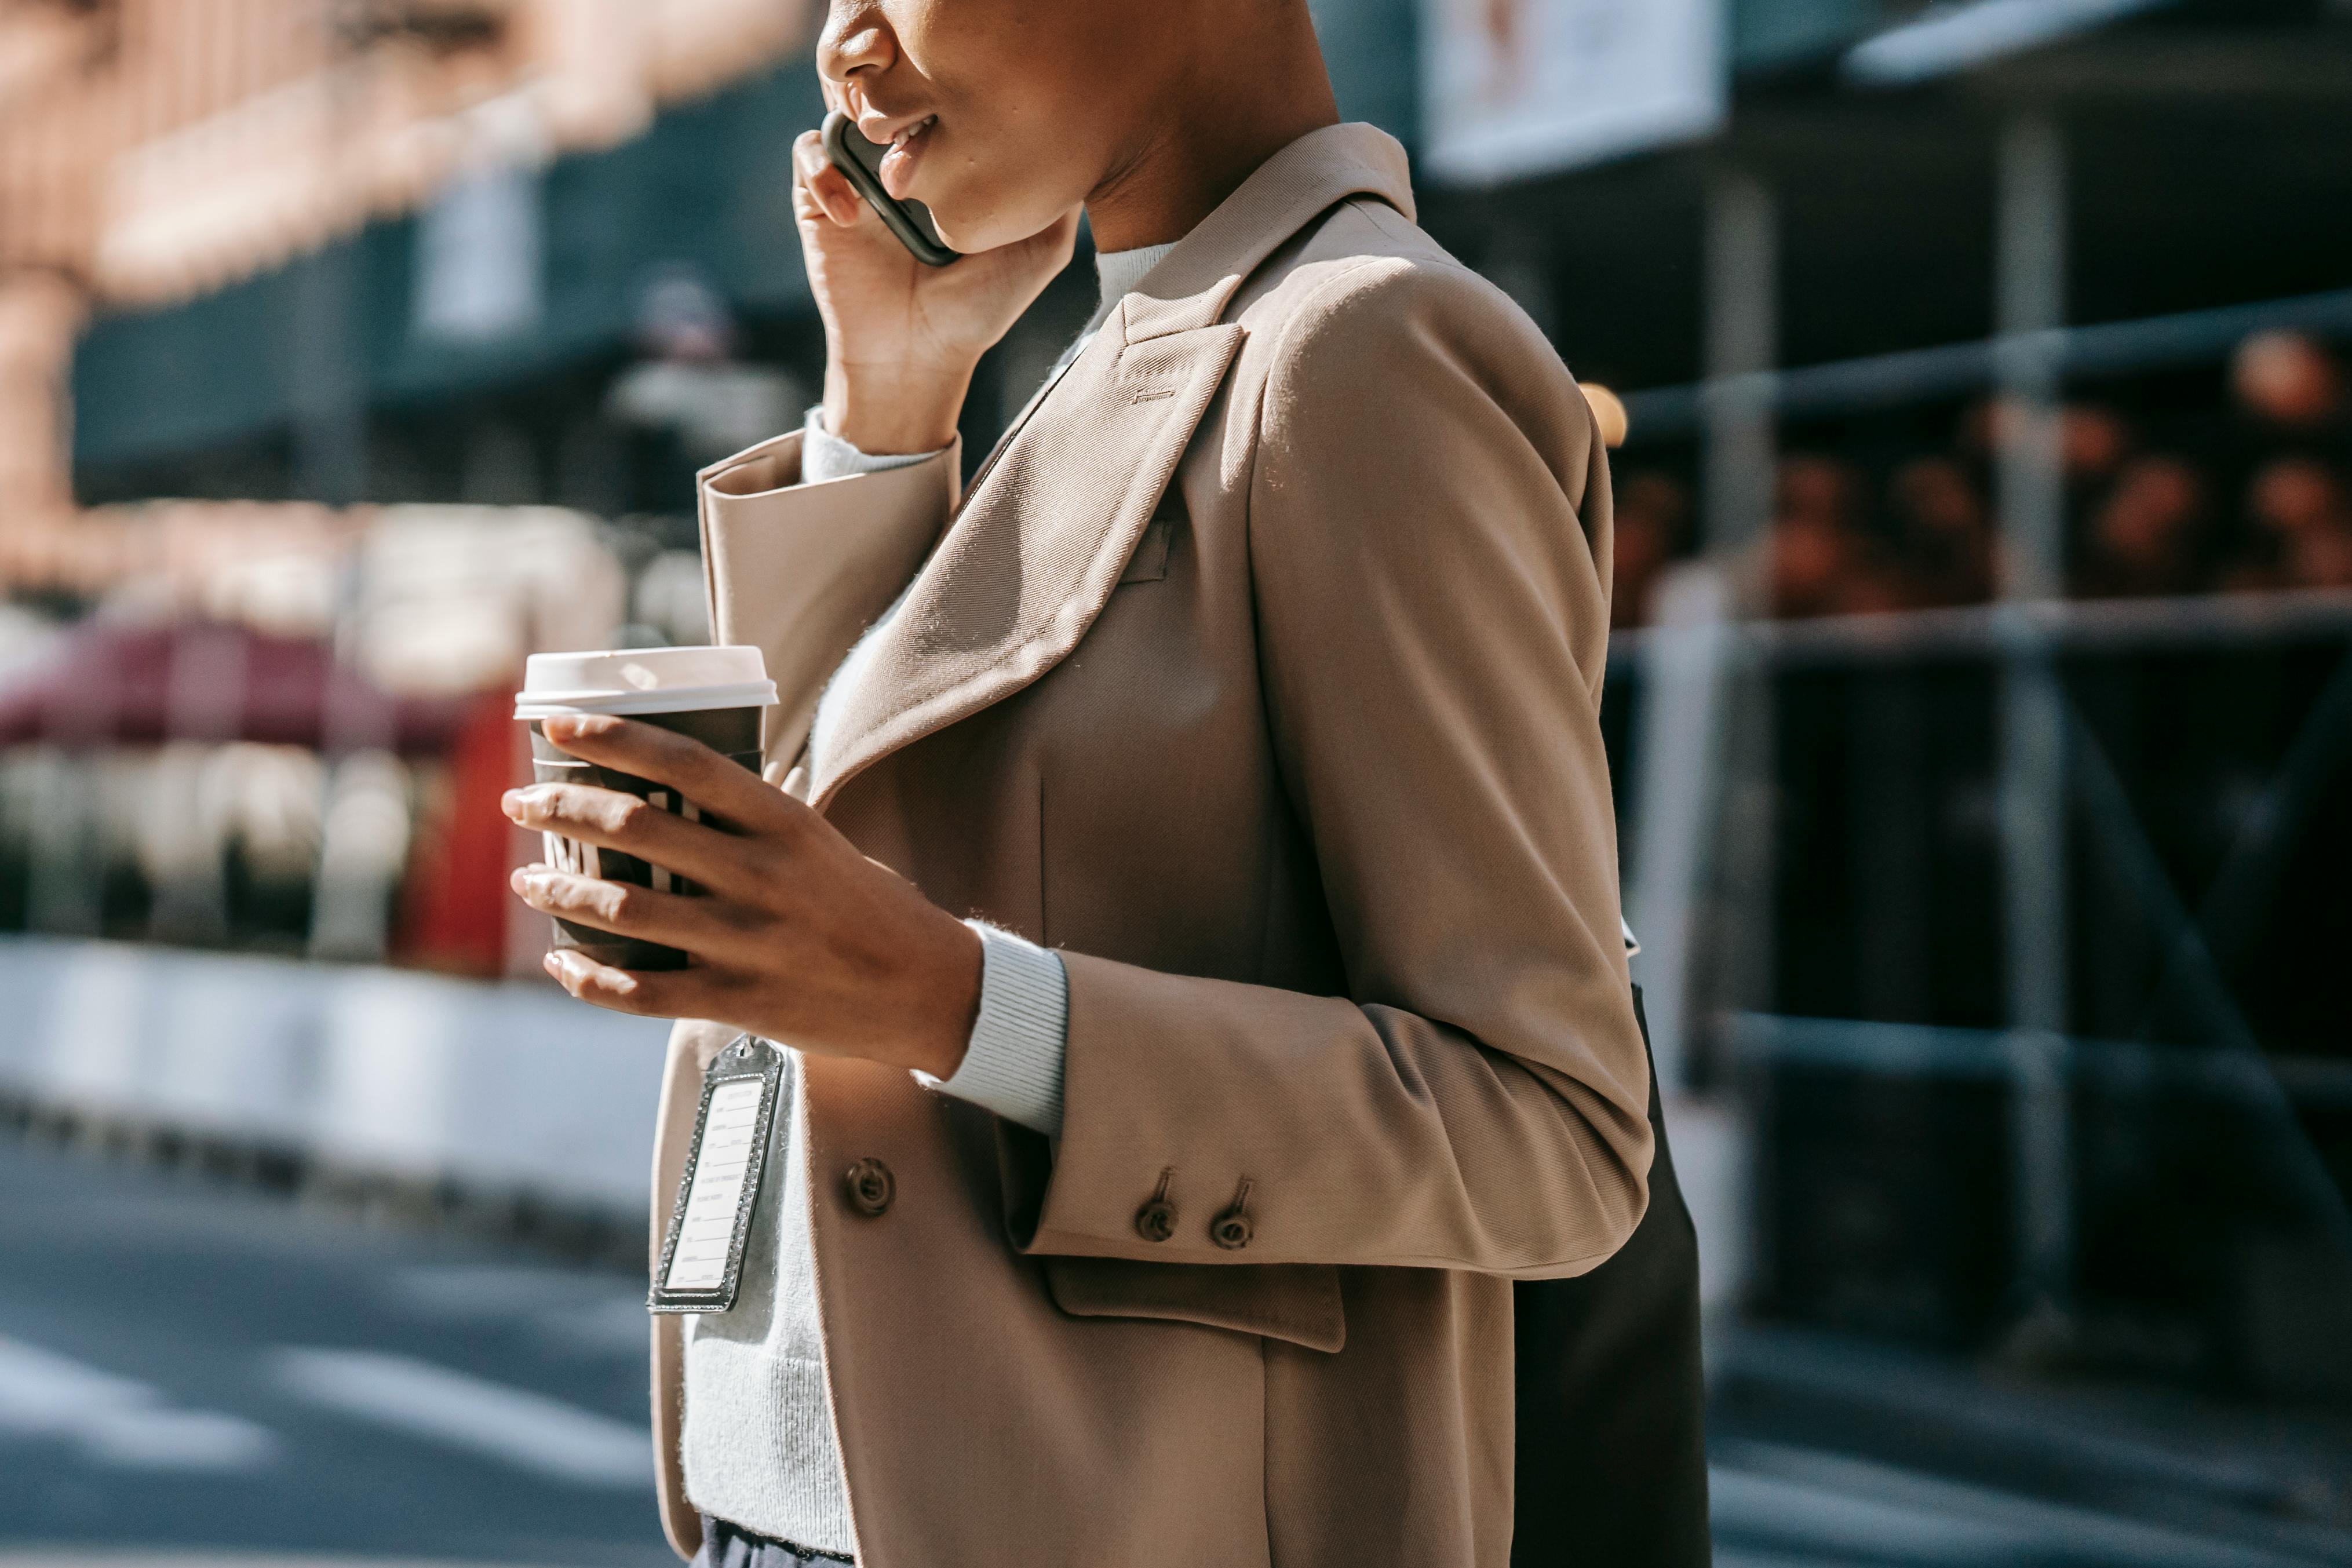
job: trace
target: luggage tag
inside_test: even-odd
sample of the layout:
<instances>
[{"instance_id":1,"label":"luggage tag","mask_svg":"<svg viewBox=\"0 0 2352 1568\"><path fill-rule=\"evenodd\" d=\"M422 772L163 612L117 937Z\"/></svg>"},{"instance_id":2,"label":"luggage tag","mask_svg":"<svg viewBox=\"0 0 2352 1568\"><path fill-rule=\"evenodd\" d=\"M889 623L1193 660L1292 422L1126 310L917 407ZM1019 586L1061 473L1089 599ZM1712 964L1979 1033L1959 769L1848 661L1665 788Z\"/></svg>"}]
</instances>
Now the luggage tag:
<instances>
[{"instance_id":1,"label":"luggage tag","mask_svg":"<svg viewBox=\"0 0 2352 1568\"><path fill-rule=\"evenodd\" d=\"M746 1034L721 1051L706 1072L698 1119L647 1304L654 1313L705 1313L729 1310L736 1298L781 1082L782 1058L778 1047Z\"/></svg>"}]
</instances>

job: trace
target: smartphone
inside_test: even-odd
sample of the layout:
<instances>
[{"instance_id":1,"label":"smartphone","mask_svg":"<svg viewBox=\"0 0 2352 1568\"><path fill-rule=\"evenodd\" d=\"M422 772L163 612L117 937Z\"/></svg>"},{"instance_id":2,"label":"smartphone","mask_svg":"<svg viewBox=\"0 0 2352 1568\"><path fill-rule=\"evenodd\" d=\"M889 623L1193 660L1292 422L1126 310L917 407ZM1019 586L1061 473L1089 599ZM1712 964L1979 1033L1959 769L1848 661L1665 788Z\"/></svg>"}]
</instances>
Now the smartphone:
<instances>
[{"instance_id":1,"label":"smartphone","mask_svg":"<svg viewBox=\"0 0 2352 1568\"><path fill-rule=\"evenodd\" d=\"M929 212L919 201L900 201L889 195L882 183L877 171L887 148L865 137L845 112L835 109L825 117L821 132L825 153L917 260L933 268L945 267L959 258L959 254L941 241Z\"/></svg>"}]
</instances>

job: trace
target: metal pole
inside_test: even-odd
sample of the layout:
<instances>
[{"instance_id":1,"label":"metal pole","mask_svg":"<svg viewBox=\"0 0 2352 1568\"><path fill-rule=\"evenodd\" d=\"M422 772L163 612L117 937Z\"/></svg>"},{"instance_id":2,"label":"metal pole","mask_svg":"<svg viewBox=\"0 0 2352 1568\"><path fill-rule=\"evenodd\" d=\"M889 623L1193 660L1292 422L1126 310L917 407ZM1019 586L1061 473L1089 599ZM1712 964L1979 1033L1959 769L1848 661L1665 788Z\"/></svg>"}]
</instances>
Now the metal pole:
<instances>
[{"instance_id":1,"label":"metal pole","mask_svg":"<svg viewBox=\"0 0 2352 1568\"><path fill-rule=\"evenodd\" d=\"M1771 525L1778 463L1777 408L1780 349L1780 213L1773 192L1753 174L1726 172L1712 184L1708 216L1708 370L1715 392L1709 402L1705 531L1707 559L1725 575L1734 612L1753 617L1770 614ZM1770 673L1746 642L1729 640L1721 741L1717 918L1714 925L1713 1000L1722 1011L1774 1011L1777 1006L1777 708Z\"/></svg>"},{"instance_id":2,"label":"metal pole","mask_svg":"<svg viewBox=\"0 0 2352 1568\"><path fill-rule=\"evenodd\" d=\"M1770 190L1752 175L1730 171L1717 175L1708 189L1706 250L1706 381L1701 391L1705 431L1703 537L1708 555L1727 559L1762 537L1769 522L1775 456L1774 397L1779 350L1779 246L1777 205Z\"/></svg>"},{"instance_id":3,"label":"metal pole","mask_svg":"<svg viewBox=\"0 0 2352 1568\"><path fill-rule=\"evenodd\" d=\"M367 391L360 329L362 253L356 232L330 239L291 268L291 329L287 372L293 395L291 487L296 497L340 507L363 500L368 484ZM352 0L334 0L317 14L334 83L330 155L339 163L348 156L355 106L362 98L362 63L351 41L362 19Z\"/></svg>"},{"instance_id":4,"label":"metal pole","mask_svg":"<svg viewBox=\"0 0 2352 1568\"><path fill-rule=\"evenodd\" d=\"M1769 908L1754 891L1760 876L1769 889L1769 834L1758 830L1759 801L1769 802L1769 725L1757 723L1759 702L1735 715L1732 687L1762 685L1743 671L1732 625L1757 601L1759 542L1770 521L1778 324L1777 211L1769 190L1750 175L1725 173L1707 192L1704 309L1707 339L1701 559L1680 569L1662 586L1644 668L1634 794L1637 804L1631 917L1644 947L1639 963L1661 1082L1671 1089L1685 1087L1700 1020L1713 1005L1738 1010L1769 1006ZM1721 906L1710 910L1709 889L1720 889Z\"/></svg>"},{"instance_id":5,"label":"metal pole","mask_svg":"<svg viewBox=\"0 0 2352 1568\"><path fill-rule=\"evenodd\" d=\"M2014 1081L2013 1177L2021 1284L2028 1311L2063 1311L2071 1294L2074 1246L2071 1109L2065 1058L2070 1007L2064 697L2051 650L2021 616L2014 623L2000 689L2000 795L2011 1068ZM2026 111L2004 127L2000 143L1996 358L2000 382L1999 497L2002 542L2001 598L2011 606L2063 594L2065 527L2059 358L2065 311L2068 206L2065 147L2060 128L2046 115Z\"/></svg>"}]
</instances>

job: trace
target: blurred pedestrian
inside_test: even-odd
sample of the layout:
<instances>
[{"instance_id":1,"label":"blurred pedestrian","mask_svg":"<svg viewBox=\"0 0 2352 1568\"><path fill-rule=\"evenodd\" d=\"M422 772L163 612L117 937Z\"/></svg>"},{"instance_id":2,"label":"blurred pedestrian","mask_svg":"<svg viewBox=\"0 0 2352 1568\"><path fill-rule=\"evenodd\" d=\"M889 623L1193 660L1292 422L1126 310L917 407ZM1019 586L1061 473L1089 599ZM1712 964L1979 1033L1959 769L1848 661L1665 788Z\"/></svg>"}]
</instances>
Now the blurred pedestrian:
<instances>
[{"instance_id":1,"label":"blurred pedestrian","mask_svg":"<svg viewBox=\"0 0 2352 1568\"><path fill-rule=\"evenodd\" d=\"M1654 472L1631 475L1618 487L1614 509L1614 587L1612 598L1612 625L1622 628L1644 625L1652 618L1651 596L1666 568L1688 551L1691 504L1687 487L1667 475Z\"/></svg>"},{"instance_id":2,"label":"blurred pedestrian","mask_svg":"<svg viewBox=\"0 0 2352 1568\"><path fill-rule=\"evenodd\" d=\"M1806 453L1783 459L1778 473L1775 515L1769 538L1770 563L1769 582L1773 614L1787 618L1885 611L1903 607L1902 589L1882 549L1862 531L1861 510L1864 484L1861 472L1843 460Z\"/></svg>"},{"instance_id":3,"label":"blurred pedestrian","mask_svg":"<svg viewBox=\"0 0 2352 1568\"><path fill-rule=\"evenodd\" d=\"M2240 405L2249 416L2276 431L2308 436L2339 433L2347 415L2344 374L2333 355L2309 336L2290 330L2253 333L2240 345L2231 361L2231 382Z\"/></svg>"},{"instance_id":4,"label":"blurred pedestrian","mask_svg":"<svg viewBox=\"0 0 2352 1568\"><path fill-rule=\"evenodd\" d=\"M1660 1134L1620 921L1608 772L1599 728L1612 555L1605 459L1590 408L1534 324L1415 227L1404 150L1370 126L1339 124L1305 0L1177 0L1140 9L1079 0L838 0L818 48L827 95L882 144L884 185L924 203L961 261L918 266L806 137L796 149L796 216L829 350L824 399L803 426L706 471L702 504L719 637L761 647L784 696L766 729L767 784L679 736L612 718L548 722L550 735L586 759L667 784L729 825L724 833L595 789L543 785L509 797L516 819L683 872L707 893L690 900L531 868L517 882L535 908L688 949L693 968L626 974L564 952L550 966L577 996L625 1012L676 1016L656 1207L673 1201L708 1065L741 1037L789 1043L770 1178L751 1207L740 1299L656 1332L656 1454L671 1538L711 1563L1238 1568L1268 1561L1500 1568L1514 1555L1514 1445L1546 1467L1519 1490L1525 1561L1702 1564L1707 1555L1692 1237ZM1099 252L1097 318L965 497L955 429L974 365L1069 258L1082 205ZM1514 1279L1577 1288L1540 1336L1517 1336Z\"/></svg>"},{"instance_id":5,"label":"blurred pedestrian","mask_svg":"<svg viewBox=\"0 0 2352 1568\"><path fill-rule=\"evenodd\" d=\"M2200 473L2182 458L2160 454L2136 458L2122 469L2114 489L2094 518L2080 590L2091 597L2141 597L2188 594L2199 588L2204 567L2209 504L2207 488Z\"/></svg>"},{"instance_id":6,"label":"blurred pedestrian","mask_svg":"<svg viewBox=\"0 0 2352 1568\"><path fill-rule=\"evenodd\" d=\"M1984 498L1963 467L1948 458L1924 458L1902 466L1889 483L1889 495L1908 604L1916 607L1942 607L1985 603L1994 593L1994 542Z\"/></svg>"},{"instance_id":7,"label":"blurred pedestrian","mask_svg":"<svg viewBox=\"0 0 2352 1568\"><path fill-rule=\"evenodd\" d=\"M2257 471L2248 488L2246 512L2248 544L2245 553L2228 574L2227 585L2235 589L2352 586L2352 501L2342 479L2327 465L2312 457L2278 458Z\"/></svg>"},{"instance_id":8,"label":"blurred pedestrian","mask_svg":"<svg viewBox=\"0 0 2352 1568\"><path fill-rule=\"evenodd\" d=\"M737 332L732 312L714 287L692 268L674 268L658 271L640 294L635 336L640 359L615 378L605 396L603 416L635 437L630 506L641 510L677 506L695 470L774 431L804 399L804 388L773 367L742 363L737 357Z\"/></svg>"}]
</instances>

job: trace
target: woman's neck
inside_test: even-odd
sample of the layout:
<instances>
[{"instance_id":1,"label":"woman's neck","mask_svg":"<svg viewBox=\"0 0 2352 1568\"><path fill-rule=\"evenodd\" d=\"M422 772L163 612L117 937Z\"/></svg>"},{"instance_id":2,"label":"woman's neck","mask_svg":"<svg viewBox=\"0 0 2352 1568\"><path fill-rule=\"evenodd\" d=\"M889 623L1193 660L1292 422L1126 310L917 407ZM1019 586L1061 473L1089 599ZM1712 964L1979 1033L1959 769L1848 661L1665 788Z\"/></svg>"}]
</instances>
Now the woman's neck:
<instances>
[{"instance_id":1,"label":"woman's neck","mask_svg":"<svg viewBox=\"0 0 2352 1568\"><path fill-rule=\"evenodd\" d=\"M1189 77L1185 89L1088 196L1088 221L1098 249L1116 252L1172 242L1185 236L1264 163L1301 136L1339 121L1338 110L1305 5L1265 6L1263 0L1248 0L1268 30L1257 37L1224 39L1215 70Z\"/></svg>"}]
</instances>

